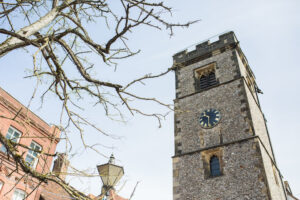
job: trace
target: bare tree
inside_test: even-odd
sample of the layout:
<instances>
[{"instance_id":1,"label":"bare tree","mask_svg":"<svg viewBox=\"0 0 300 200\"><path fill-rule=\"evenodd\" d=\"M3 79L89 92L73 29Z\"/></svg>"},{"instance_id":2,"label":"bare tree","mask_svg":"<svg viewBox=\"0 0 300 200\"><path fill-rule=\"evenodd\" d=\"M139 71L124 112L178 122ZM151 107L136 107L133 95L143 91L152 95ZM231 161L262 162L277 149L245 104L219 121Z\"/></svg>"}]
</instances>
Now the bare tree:
<instances>
[{"instance_id":1,"label":"bare tree","mask_svg":"<svg viewBox=\"0 0 300 200\"><path fill-rule=\"evenodd\" d=\"M132 51L127 44L127 35L138 27L147 26L160 30L167 29L172 37L174 27L187 27L197 21L182 23L172 23L164 19L166 14L172 14L172 9L161 2L151 2L147 0L119 0L113 1L98 0L0 0L0 58L19 49L26 49L33 53L33 68L27 78L36 78L38 85L44 80L49 80L46 90L41 97L43 102L47 93L54 93L62 103L61 123L63 116L67 115L67 122L58 125L62 131L66 130L71 124L77 128L82 137L83 145L87 148L94 148L84 143L82 124L88 124L105 135L110 135L77 112L82 109L79 102L84 102L86 96L93 100L94 104L103 108L107 117L115 119L115 112L122 119L125 106L128 113L154 117L160 122L164 115L163 113L148 113L132 105L131 100L140 100L148 102L153 102L171 109L172 105L166 104L152 97L144 97L134 93L133 86L140 82L162 76L179 66L173 66L156 75L149 74L124 84L102 80L93 76L95 70L101 70L105 66L111 66L116 67L118 61L136 55L140 51ZM59 179L37 173L27 166L22 157L16 151L18 144L6 139L0 133L0 141L7 148L7 152L24 171L42 182L54 181L64 188L69 194L78 199L89 199L87 197ZM98 30L105 35L94 38L89 33L92 26L99 26ZM98 56L102 62L100 66L90 62L92 56ZM25 19L27 24L20 23L20 19ZM16 120L14 116L11 120Z\"/></svg>"}]
</instances>

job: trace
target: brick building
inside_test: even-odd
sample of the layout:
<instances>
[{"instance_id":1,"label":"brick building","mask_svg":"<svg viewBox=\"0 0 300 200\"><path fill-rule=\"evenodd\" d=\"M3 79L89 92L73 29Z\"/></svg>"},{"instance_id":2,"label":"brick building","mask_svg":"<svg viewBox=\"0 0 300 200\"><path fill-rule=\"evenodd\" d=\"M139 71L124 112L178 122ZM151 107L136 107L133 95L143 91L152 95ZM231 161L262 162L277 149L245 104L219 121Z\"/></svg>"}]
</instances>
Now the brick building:
<instances>
[{"instance_id":1,"label":"brick building","mask_svg":"<svg viewBox=\"0 0 300 200\"><path fill-rule=\"evenodd\" d=\"M60 131L55 126L51 126L29 110L9 94L0 87L0 131L2 135L11 140L25 146L51 154L55 154L56 147L59 141ZM38 181L23 173L20 169L16 170L16 166L11 157L8 161L5 147L0 143L0 199L20 199L25 195L29 195L27 199L30 200L36 200L40 198L41 186L34 190L38 185ZM51 156L40 155L35 152L20 146L18 148L18 152L29 165L38 172L43 173L50 172L53 157Z\"/></svg>"},{"instance_id":2,"label":"brick building","mask_svg":"<svg viewBox=\"0 0 300 200\"><path fill-rule=\"evenodd\" d=\"M69 163L65 154L58 154L56 159L54 162L52 171L51 168L53 157L38 153L23 147L25 146L36 150L45 152L48 154L55 154L57 145L59 141L60 132L58 128L49 125L34 113L29 110L17 100L1 88L0 89L0 134L6 138L21 145L17 149L19 153L30 167L40 173L47 173L52 172L53 178L59 177L60 179L65 180L67 174ZM74 199L62 188L56 183L49 181L46 183L39 184L39 182L30 176L27 176L19 167L16 171L16 165L12 158L8 159L5 146L0 143L0 200L22 200L26 195L28 200L70 200ZM109 200L128 200L116 194L114 190L109 191ZM89 195L90 199L100 200L99 196Z\"/></svg>"}]
</instances>

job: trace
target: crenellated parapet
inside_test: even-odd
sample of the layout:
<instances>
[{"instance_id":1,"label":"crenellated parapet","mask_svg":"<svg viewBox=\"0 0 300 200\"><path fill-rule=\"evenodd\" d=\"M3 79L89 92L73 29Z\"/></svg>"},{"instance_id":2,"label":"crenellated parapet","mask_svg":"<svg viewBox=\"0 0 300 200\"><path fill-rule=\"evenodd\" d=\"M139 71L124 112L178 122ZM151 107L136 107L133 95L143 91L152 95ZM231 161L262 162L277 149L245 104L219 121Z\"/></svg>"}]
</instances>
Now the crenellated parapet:
<instances>
[{"instance_id":1,"label":"crenellated parapet","mask_svg":"<svg viewBox=\"0 0 300 200\"><path fill-rule=\"evenodd\" d=\"M204 42L197 45L195 50L188 52L188 50L186 49L180 52L176 53L173 57L173 61L177 63L181 63L185 65L194 64L192 63L198 62L201 60L208 58L216 54L223 52L227 49L231 49L237 45L238 41L233 31L221 35L219 35L219 40L216 41L211 43L210 40L208 40Z\"/></svg>"}]
</instances>

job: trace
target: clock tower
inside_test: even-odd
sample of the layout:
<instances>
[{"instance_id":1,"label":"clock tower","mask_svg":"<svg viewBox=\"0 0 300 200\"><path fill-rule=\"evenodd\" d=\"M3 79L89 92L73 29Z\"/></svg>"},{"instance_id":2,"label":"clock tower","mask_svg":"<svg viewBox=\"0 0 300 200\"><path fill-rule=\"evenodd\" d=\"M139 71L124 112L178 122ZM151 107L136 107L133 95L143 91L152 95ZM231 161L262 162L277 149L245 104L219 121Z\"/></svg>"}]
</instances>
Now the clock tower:
<instances>
[{"instance_id":1,"label":"clock tower","mask_svg":"<svg viewBox=\"0 0 300 200\"><path fill-rule=\"evenodd\" d=\"M256 85L255 77L239 45L237 38L232 31L219 36L219 40L214 42L207 41L196 45L195 50L189 52L186 50L178 53L173 56L176 80L175 119L175 154L173 158L173 200L285 200L286 195L283 185L281 175L276 163L264 116L259 103L257 93L261 92Z\"/></svg>"}]
</instances>

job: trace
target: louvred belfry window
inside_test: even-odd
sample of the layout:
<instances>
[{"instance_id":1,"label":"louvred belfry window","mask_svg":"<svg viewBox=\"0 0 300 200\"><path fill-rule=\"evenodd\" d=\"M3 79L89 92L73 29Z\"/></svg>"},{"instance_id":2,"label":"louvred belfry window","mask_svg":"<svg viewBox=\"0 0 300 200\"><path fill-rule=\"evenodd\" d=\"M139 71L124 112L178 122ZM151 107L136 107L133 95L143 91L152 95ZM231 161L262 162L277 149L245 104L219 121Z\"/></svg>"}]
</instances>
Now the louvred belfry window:
<instances>
[{"instance_id":1,"label":"louvred belfry window","mask_svg":"<svg viewBox=\"0 0 300 200\"><path fill-rule=\"evenodd\" d=\"M204 89L212 86L217 84L217 80L216 79L215 74L216 73L212 72L207 75L202 75L202 76L199 80L199 89Z\"/></svg>"},{"instance_id":2,"label":"louvred belfry window","mask_svg":"<svg viewBox=\"0 0 300 200\"><path fill-rule=\"evenodd\" d=\"M215 69L215 65L214 63L196 70L195 73L196 81L195 85L196 87L196 91L199 91L210 87L218 84L218 82L216 78Z\"/></svg>"}]
</instances>

